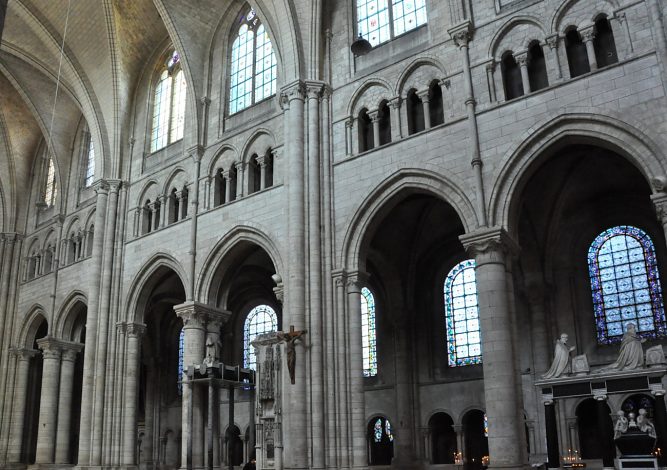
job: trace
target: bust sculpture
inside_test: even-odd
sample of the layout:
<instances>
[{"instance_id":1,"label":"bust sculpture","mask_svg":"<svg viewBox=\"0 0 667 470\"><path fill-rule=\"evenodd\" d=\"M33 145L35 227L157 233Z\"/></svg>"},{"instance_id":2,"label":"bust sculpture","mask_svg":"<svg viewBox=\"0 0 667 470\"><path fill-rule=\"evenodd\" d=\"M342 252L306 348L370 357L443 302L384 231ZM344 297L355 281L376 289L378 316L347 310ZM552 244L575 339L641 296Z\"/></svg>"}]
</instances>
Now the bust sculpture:
<instances>
[{"instance_id":1,"label":"bust sculpture","mask_svg":"<svg viewBox=\"0 0 667 470\"><path fill-rule=\"evenodd\" d=\"M561 376L565 373L569 372L570 360L570 352L574 350L575 346L568 346L567 344L569 337L564 332L556 342L553 362L550 368L542 377L544 379L556 378Z\"/></svg>"},{"instance_id":2,"label":"bust sculpture","mask_svg":"<svg viewBox=\"0 0 667 470\"><path fill-rule=\"evenodd\" d=\"M603 370L610 371L633 370L644 366L644 357L642 345L645 340L638 337L636 330L636 325L633 323L628 323L622 340L618 360Z\"/></svg>"}]
</instances>

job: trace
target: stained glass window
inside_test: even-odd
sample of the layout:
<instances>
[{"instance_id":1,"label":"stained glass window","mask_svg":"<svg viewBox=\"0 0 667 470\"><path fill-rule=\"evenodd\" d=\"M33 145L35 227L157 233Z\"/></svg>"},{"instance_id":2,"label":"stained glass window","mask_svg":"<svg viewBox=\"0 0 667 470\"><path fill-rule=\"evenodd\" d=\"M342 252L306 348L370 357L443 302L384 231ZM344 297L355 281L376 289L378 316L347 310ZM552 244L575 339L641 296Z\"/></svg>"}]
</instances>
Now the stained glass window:
<instances>
[{"instance_id":1,"label":"stained glass window","mask_svg":"<svg viewBox=\"0 0 667 470\"><path fill-rule=\"evenodd\" d=\"M232 45L231 64L231 73L229 107L230 115L240 111L276 93L277 71L277 64L271 41L264 26L259 20L253 9L243 17L237 36Z\"/></svg>"},{"instance_id":2,"label":"stained glass window","mask_svg":"<svg viewBox=\"0 0 667 470\"><path fill-rule=\"evenodd\" d=\"M250 311L246 319L244 326L244 367L256 370L256 358L254 349L250 343L259 335L277 330L278 325L276 312L269 305L259 305Z\"/></svg>"},{"instance_id":3,"label":"stained glass window","mask_svg":"<svg viewBox=\"0 0 667 470\"><path fill-rule=\"evenodd\" d=\"M398 36L427 23L427 18L425 0L391 0L391 9L388 4L389 0L357 0L357 32L370 42L372 46L376 46L389 40L393 37Z\"/></svg>"},{"instance_id":4,"label":"stained glass window","mask_svg":"<svg viewBox=\"0 0 667 470\"><path fill-rule=\"evenodd\" d=\"M444 285L444 296L447 336L447 349L449 366L453 367L480 364L482 360L480 329L475 271L475 261L471 259L457 264L447 275Z\"/></svg>"},{"instance_id":5,"label":"stained glass window","mask_svg":"<svg viewBox=\"0 0 667 470\"><path fill-rule=\"evenodd\" d=\"M368 288L364 287L361 291L361 310L362 332L362 347L363 369L363 375L367 377L376 376L377 372L376 339L376 330L375 303L374 296Z\"/></svg>"},{"instance_id":6,"label":"stained glass window","mask_svg":"<svg viewBox=\"0 0 667 470\"><path fill-rule=\"evenodd\" d=\"M382 422L381 418L378 418L374 426L374 438L375 442L380 442L382 438L383 433L383 429Z\"/></svg>"},{"instance_id":7,"label":"stained glass window","mask_svg":"<svg viewBox=\"0 0 667 470\"><path fill-rule=\"evenodd\" d=\"M179 336L178 353L178 393L181 397L183 388L182 383L184 367L184 335L185 337L184 329L181 329Z\"/></svg>"},{"instance_id":8,"label":"stained glass window","mask_svg":"<svg viewBox=\"0 0 667 470\"><path fill-rule=\"evenodd\" d=\"M44 201L47 206L52 207L55 203L57 195L57 191L56 178L55 168L53 158L49 158L45 183L44 196Z\"/></svg>"},{"instance_id":9,"label":"stained glass window","mask_svg":"<svg viewBox=\"0 0 667 470\"><path fill-rule=\"evenodd\" d=\"M484 413L483 420L484 436L487 437L488 437L488 430L489 432L488 423L488 418L486 413Z\"/></svg>"},{"instance_id":10,"label":"stained glass window","mask_svg":"<svg viewBox=\"0 0 667 470\"><path fill-rule=\"evenodd\" d=\"M639 228L628 226L616 226L602 232L591 244L588 254L588 262L597 332L598 343L607 344L621 341L627 323L635 324L639 337L650 338L664 336L667 332L659 274L654 246L649 236Z\"/></svg>"},{"instance_id":11,"label":"stained glass window","mask_svg":"<svg viewBox=\"0 0 667 470\"><path fill-rule=\"evenodd\" d=\"M385 423L385 432L390 442L393 442L393 435L391 429L391 425L389 420L386 420Z\"/></svg>"},{"instance_id":12,"label":"stained glass window","mask_svg":"<svg viewBox=\"0 0 667 470\"><path fill-rule=\"evenodd\" d=\"M153 109L151 139L151 152L157 151L178 140L182 139L183 135L187 85L186 87L185 77L180 65L180 58L177 52L173 51L164 65L154 90L153 101Z\"/></svg>"},{"instance_id":13,"label":"stained glass window","mask_svg":"<svg viewBox=\"0 0 667 470\"><path fill-rule=\"evenodd\" d=\"M95 163L95 152L92 137L89 137L89 142L87 151L86 168L84 183L85 187L89 187L92 183L94 179Z\"/></svg>"}]
</instances>

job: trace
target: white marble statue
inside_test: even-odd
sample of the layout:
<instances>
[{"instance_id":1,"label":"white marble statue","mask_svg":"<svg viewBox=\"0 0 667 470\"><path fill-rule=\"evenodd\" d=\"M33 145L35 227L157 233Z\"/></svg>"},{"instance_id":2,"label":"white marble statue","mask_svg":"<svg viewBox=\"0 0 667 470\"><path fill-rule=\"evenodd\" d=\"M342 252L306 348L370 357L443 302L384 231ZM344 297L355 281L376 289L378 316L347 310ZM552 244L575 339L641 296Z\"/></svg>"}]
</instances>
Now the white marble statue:
<instances>
[{"instance_id":1,"label":"white marble statue","mask_svg":"<svg viewBox=\"0 0 667 470\"><path fill-rule=\"evenodd\" d=\"M550 368L542 377L544 379L556 378L561 376L569 371L570 361L570 352L574 350L575 346L568 346L567 343L569 337L564 332L556 342L553 362Z\"/></svg>"},{"instance_id":2,"label":"white marble statue","mask_svg":"<svg viewBox=\"0 0 667 470\"><path fill-rule=\"evenodd\" d=\"M644 363L644 357L642 344L646 340L639 338L637 335L635 323L628 323L626 326L626 332L624 333L618 358L615 363L612 364L604 369L605 371L616 370L631 370L643 367Z\"/></svg>"},{"instance_id":3,"label":"white marble statue","mask_svg":"<svg viewBox=\"0 0 667 470\"><path fill-rule=\"evenodd\" d=\"M618 438L624 433L628 430L628 420L625 416L624 410L618 410L617 413L617 419L616 423L614 427L614 439Z\"/></svg>"},{"instance_id":4,"label":"white marble statue","mask_svg":"<svg viewBox=\"0 0 667 470\"><path fill-rule=\"evenodd\" d=\"M648 418L646 410L642 408L638 410L638 415L636 419L637 425L642 432L646 432L650 436L656 438L656 433L655 428L652 422Z\"/></svg>"}]
</instances>

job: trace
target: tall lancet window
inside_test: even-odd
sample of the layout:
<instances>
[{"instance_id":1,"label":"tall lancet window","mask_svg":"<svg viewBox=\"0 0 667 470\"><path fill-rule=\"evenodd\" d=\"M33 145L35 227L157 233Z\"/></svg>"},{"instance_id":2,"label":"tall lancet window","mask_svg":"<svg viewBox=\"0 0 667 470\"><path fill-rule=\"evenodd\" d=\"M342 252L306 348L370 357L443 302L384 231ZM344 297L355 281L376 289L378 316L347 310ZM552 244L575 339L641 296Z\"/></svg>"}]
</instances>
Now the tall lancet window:
<instances>
[{"instance_id":1,"label":"tall lancet window","mask_svg":"<svg viewBox=\"0 0 667 470\"><path fill-rule=\"evenodd\" d=\"M276 313L273 308L267 305L259 305L249 312L244 325L244 336L243 353L244 359L243 363L245 368L256 369L256 358L254 349L251 343L258 335L278 330L278 321Z\"/></svg>"},{"instance_id":2,"label":"tall lancet window","mask_svg":"<svg viewBox=\"0 0 667 470\"><path fill-rule=\"evenodd\" d=\"M179 335L178 352L178 395L180 396L182 395L183 387L182 383L184 368L184 348L185 332L182 328Z\"/></svg>"},{"instance_id":3,"label":"tall lancet window","mask_svg":"<svg viewBox=\"0 0 667 470\"><path fill-rule=\"evenodd\" d=\"M90 135L87 149L86 162L86 169L84 177L84 186L89 187L93 182L95 174L95 153L93 141Z\"/></svg>"},{"instance_id":4,"label":"tall lancet window","mask_svg":"<svg viewBox=\"0 0 667 470\"><path fill-rule=\"evenodd\" d=\"M151 153L159 150L174 142L183 138L186 97L187 86L178 53L173 51L161 70L159 77L154 89L153 98L153 108L151 142Z\"/></svg>"},{"instance_id":5,"label":"tall lancet window","mask_svg":"<svg viewBox=\"0 0 667 470\"><path fill-rule=\"evenodd\" d=\"M50 157L48 161L47 168L46 177L44 185L44 203L49 207L54 206L57 195L57 188L55 167L53 157Z\"/></svg>"},{"instance_id":6,"label":"tall lancet window","mask_svg":"<svg viewBox=\"0 0 667 470\"><path fill-rule=\"evenodd\" d=\"M471 259L459 263L448 273L444 285L444 297L447 335L447 349L449 366L453 367L480 364L482 359L480 328L475 270L475 261Z\"/></svg>"},{"instance_id":7,"label":"tall lancet window","mask_svg":"<svg viewBox=\"0 0 667 470\"><path fill-rule=\"evenodd\" d=\"M624 332L628 323L634 323L639 337L650 338L664 336L667 332L659 274L654 245L650 237L641 229L630 226L615 226L600 233L589 247L588 262L596 324L598 343L607 344L621 341Z\"/></svg>"},{"instance_id":8,"label":"tall lancet window","mask_svg":"<svg viewBox=\"0 0 667 470\"><path fill-rule=\"evenodd\" d=\"M376 334L376 320L375 299L369 288L363 287L361 291L362 352L363 364L363 375L367 377L377 376Z\"/></svg>"},{"instance_id":9,"label":"tall lancet window","mask_svg":"<svg viewBox=\"0 0 667 470\"><path fill-rule=\"evenodd\" d=\"M372 46L376 46L398 36L417 28L422 25L427 23L427 14L425 0L357 0L357 33L369 41Z\"/></svg>"},{"instance_id":10,"label":"tall lancet window","mask_svg":"<svg viewBox=\"0 0 667 470\"><path fill-rule=\"evenodd\" d=\"M266 98L275 95L277 79L277 64L271 41L265 28L252 8L248 13L243 16L235 39L232 45L229 108L230 115L240 111Z\"/></svg>"}]
</instances>

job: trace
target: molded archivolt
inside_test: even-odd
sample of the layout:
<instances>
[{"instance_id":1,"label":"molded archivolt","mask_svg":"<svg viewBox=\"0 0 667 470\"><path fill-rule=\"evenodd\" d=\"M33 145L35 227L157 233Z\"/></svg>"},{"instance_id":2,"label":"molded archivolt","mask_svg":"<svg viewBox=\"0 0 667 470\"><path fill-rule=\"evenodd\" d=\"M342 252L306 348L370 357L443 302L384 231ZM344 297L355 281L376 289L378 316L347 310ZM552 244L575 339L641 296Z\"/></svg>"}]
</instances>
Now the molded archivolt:
<instances>
[{"instance_id":1,"label":"molded archivolt","mask_svg":"<svg viewBox=\"0 0 667 470\"><path fill-rule=\"evenodd\" d=\"M56 315L52 334L57 337L67 340L74 340L74 329L82 308L86 310L88 302L85 294L81 291L74 291L68 295Z\"/></svg>"},{"instance_id":2,"label":"molded archivolt","mask_svg":"<svg viewBox=\"0 0 667 470\"><path fill-rule=\"evenodd\" d=\"M44 239L44 242L43 242L41 247L43 250L50 246L54 246L55 248L56 241L56 237L55 230L51 229L48 233Z\"/></svg>"},{"instance_id":3,"label":"molded archivolt","mask_svg":"<svg viewBox=\"0 0 667 470\"><path fill-rule=\"evenodd\" d=\"M155 201L158 196L160 195L159 190L159 186L155 180L150 180L144 187L140 193L140 195L136 203L136 206L139 207L143 206L147 200Z\"/></svg>"},{"instance_id":4,"label":"molded archivolt","mask_svg":"<svg viewBox=\"0 0 667 470\"><path fill-rule=\"evenodd\" d=\"M362 108L371 109L376 109L383 99L389 99L393 97L392 88L388 82L379 78L374 78L363 83L359 88L352 96L348 105L348 116L356 116Z\"/></svg>"},{"instance_id":5,"label":"molded archivolt","mask_svg":"<svg viewBox=\"0 0 667 470\"><path fill-rule=\"evenodd\" d=\"M252 155L265 155L270 148L276 148L275 139L270 131L262 128L253 133L251 137L247 140L242 153L244 163L248 163Z\"/></svg>"},{"instance_id":6,"label":"molded archivolt","mask_svg":"<svg viewBox=\"0 0 667 470\"><path fill-rule=\"evenodd\" d=\"M629 123L612 116L593 113L583 113L579 107L578 112L568 113L561 109L557 117L547 120L540 125L527 130L506 153L501 162L490 197L488 212L491 225L509 228L511 233L516 233L517 222L513 216L521 196L522 186L535 168L533 163L540 159L547 158L565 145L578 144L589 144L609 149L626 158L639 169L649 183L655 178L667 175L665 164L667 157L661 149L667 148L666 143L647 128L643 131Z\"/></svg>"},{"instance_id":7,"label":"molded archivolt","mask_svg":"<svg viewBox=\"0 0 667 470\"><path fill-rule=\"evenodd\" d=\"M405 98L411 89L420 90L426 90L434 80L440 80L446 76L445 68L439 61L433 58L420 57L407 66L397 81L396 90L396 95Z\"/></svg>"},{"instance_id":8,"label":"molded archivolt","mask_svg":"<svg viewBox=\"0 0 667 470\"><path fill-rule=\"evenodd\" d=\"M196 294L195 298L201 302L213 305L218 301L215 297L216 292L214 284L221 268L224 272L228 257L233 256L235 251L244 243L258 246L267 253L272 262L277 274L285 273L279 245L272 240L279 238L271 235L257 224L247 223L235 227L222 238L209 253L204 262L195 289Z\"/></svg>"},{"instance_id":9,"label":"molded archivolt","mask_svg":"<svg viewBox=\"0 0 667 470\"><path fill-rule=\"evenodd\" d=\"M189 278L178 260L171 254L160 252L151 256L144 264L134 277L127 292L128 292L126 304L126 316L125 321L143 323L143 315L146 310L146 303L153 288L159 280L160 277L169 271L173 271L178 277L186 293L188 292Z\"/></svg>"},{"instance_id":10,"label":"molded archivolt","mask_svg":"<svg viewBox=\"0 0 667 470\"><path fill-rule=\"evenodd\" d=\"M548 34L546 29L537 18L526 16L521 16L510 20L502 26L491 41L488 56L500 61L503 54L507 51L521 52L528 49L530 43L534 40L538 40L542 43Z\"/></svg>"},{"instance_id":11,"label":"molded archivolt","mask_svg":"<svg viewBox=\"0 0 667 470\"><path fill-rule=\"evenodd\" d=\"M240 160L239 153L237 149L229 145L225 145L219 150L211 160L208 170L208 175L213 176L218 169L222 168L228 170Z\"/></svg>"},{"instance_id":12,"label":"molded archivolt","mask_svg":"<svg viewBox=\"0 0 667 470\"><path fill-rule=\"evenodd\" d=\"M609 18L614 17L614 12L619 6L618 0L599 0L595 2L595 8L591 8L591 3L584 0L567 0L559 7L553 17L551 24L551 31L563 33L569 26L574 26L578 29L593 25L596 17L603 13Z\"/></svg>"},{"instance_id":13,"label":"molded archivolt","mask_svg":"<svg viewBox=\"0 0 667 470\"><path fill-rule=\"evenodd\" d=\"M39 304L34 304L28 311L28 313L25 317L16 337L14 343L20 347L32 349L36 333L43 321L44 322L48 323L45 312L45 309Z\"/></svg>"},{"instance_id":14,"label":"molded archivolt","mask_svg":"<svg viewBox=\"0 0 667 470\"><path fill-rule=\"evenodd\" d=\"M450 180L441 174L442 169L434 167L431 169L407 168L398 170L378 185L359 206L351 218L350 222L345 224L348 228L343 240L340 264L350 271L366 271L362 264L366 257L363 252L366 248L364 246L364 238L374 224L380 223L381 215L391 208L386 204L400 193L408 194L415 193L430 194L452 206L459 217L467 234L479 226L479 221L473 205L461 188Z\"/></svg>"},{"instance_id":15,"label":"molded archivolt","mask_svg":"<svg viewBox=\"0 0 667 470\"><path fill-rule=\"evenodd\" d=\"M173 188L181 189L188 184L188 175L184 169L179 167L175 169L167 179L165 184L162 190L161 194L169 194Z\"/></svg>"}]
</instances>

